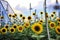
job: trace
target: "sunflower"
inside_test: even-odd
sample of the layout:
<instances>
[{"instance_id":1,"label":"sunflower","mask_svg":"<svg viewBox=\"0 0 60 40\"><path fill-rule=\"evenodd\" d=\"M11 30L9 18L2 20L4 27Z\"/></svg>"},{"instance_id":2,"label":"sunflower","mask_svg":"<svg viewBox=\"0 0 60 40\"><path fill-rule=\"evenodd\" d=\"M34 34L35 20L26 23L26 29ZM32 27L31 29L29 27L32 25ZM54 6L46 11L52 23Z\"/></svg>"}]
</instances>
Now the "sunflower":
<instances>
[{"instance_id":1,"label":"sunflower","mask_svg":"<svg viewBox=\"0 0 60 40\"><path fill-rule=\"evenodd\" d=\"M33 13L34 17L36 14L37 13Z\"/></svg>"},{"instance_id":2,"label":"sunflower","mask_svg":"<svg viewBox=\"0 0 60 40\"><path fill-rule=\"evenodd\" d=\"M17 14L13 14L16 16L17 16Z\"/></svg>"},{"instance_id":3,"label":"sunflower","mask_svg":"<svg viewBox=\"0 0 60 40\"><path fill-rule=\"evenodd\" d=\"M9 24L5 25L5 28L8 29L9 25L7 25Z\"/></svg>"},{"instance_id":4,"label":"sunflower","mask_svg":"<svg viewBox=\"0 0 60 40\"><path fill-rule=\"evenodd\" d=\"M56 14L56 12L53 12L53 14Z\"/></svg>"},{"instance_id":5,"label":"sunflower","mask_svg":"<svg viewBox=\"0 0 60 40\"><path fill-rule=\"evenodd\" d=\"M16 23L15 25L14 23L13 28L15 28L16 30L17 27Z\"/></svg>"},{"instance_id":6,"label":"sunflower","mask_svg":"<svg viewBox=\"0 0 60 40\"><path fill-rule=\"evenodd\" d=\"M36 24L33 24L31 28L33 32L35 32L37 34L41 34L43 30L43 26L38 23L34 23Z\"/></svg>"},{"instance_id":7,"label":"sunflower","mask_svg":"<svg viewBox=\"0 0 60 40\"><path fill-rule=\"evenodd\" d=\"M56 33L60 35L60 26L57 26L55 29Z\"/></svg>"},{"instance_id":8,"label":"sunflower","mask_svg":"<svg viewBox=\"0 0 60 40\"><path fill-rule=\"evenodd\" d=\"M46 18L48 18L48 13L46 13Z\"/></svg>"},{"instance_id":9,"label":"sunflower","mask_svg":"<svg viewBox=\"0 0 60 40\"><path fill-rule=\"evenodd\" d=\"M25 18L26 17L22 17L23 21Z\"/></svg>"},{"instance_id":10,"label":"sunflower","mask_svg":"<svg viewBox=\"0 0 60 40\"><path fill-rule=\"evenodd\" d=\"M14 15L11 16L14 18L16 18L16 16Z\"/></svg>"},{"instance_id":11,"label":"sunflower","mask_svg":"<svg viewBox=\"0 0 60 40\"><path fill-rule=\"evenodd\" d=\"M41 23L43 23L43 20L40 20Z\"/></svg>"},{"instance_id":12,"label":"sunflower","mask_svg":"<svg viewBox=\"0 0 60 40\"><path fill-rule=\"evenodd\" d=\"M26 23L25 22L24 27L28 28L30 25L30 23Z\"/></svg>"},{"instance_id":13,"label":"sunflower","mask_svg":"<svg viewBox=\"0 0 60 40\"><path fill-rule=\"evenodd\" d=\"M60 22L58 22L59 27L60 26Z\"/></svg>"},{"instance_id":14,"label":"sunflower","mask_svg":"<svg viewBox=\"0 0 60 40\"><path fill-rule=\"evenodd\" d=\"M42 22L38 22L38 23L42 25Z\"/></svg>"},{"instance_id":15,"label":"sunflower","mask_svg":"<svg viewBox=\"0 0 60 40\"><path fill-rule=\"evenodd\" d=\"M0 16L1 19L4 19L4 16Z\"/></svg>"},{"instance_id":16,"label":"sunflower","mask_svg":"<svg viewBox=\"0 0 60 40\"><path fill-rule=\"evenodd\" d=\"M54 17L54 14L51 14L51 17Z\"/></svg>"},{"instance_id":17,"label":"sunflower","mask_svg":"<svg viewBox=\"0 0 60 40\"><path fill-rule=\"evenodd\" d=\"M22 14L20 14L20 17L22 17Z\"/></svg>"},{"instance_id":18,"label":"sunflower","mask_svg":"<svg viewBox=\"0 0 60 40\"><path fill-rule=\"evenodd\" d=\"M28 20L31 20L31 16L28 16Z\"/></svg>"},{"instance_id":19,"label":"sunflower","mask_svg":"<svg viewBox=\"0 0 60 40\"><path fill-rule=\"evenodd\" d=\"M60 18L58 18L57 21L60 22Z\"/></svg>"},{"instance_id":20,"label":"sunflower","mask_svg":"<svg viewBox=\"0 0 60 40\"><path fill-rule=\"evenodd\" d=\"M7 29L6 28L2 28L1 31L2 34L6 34L7 33Z\"/></svg>"},{"instance_id":21,"label":"sunflower","mask_svg":"<svg viewBox=\"0 0 60 40\"><path fill-rule=\"evenodd\" d=\"M14 33L15 31L16 30L12 27L9 29L10 33Z\"/></svg>"},{"instance_id":22,"label":"sunflower","mask_svg":"<svg viewBox=\"0 0 60 40\"><path fill-rule=\"evenodd\" d=\"M24 27L23 26L19 26L18 28L18 32L22 32L24 29Z\"/></svg>"},{"instance_id":23,"label":"sunflower","mask_svg":"<svg viewBox=\"0 0 60 40\"><path fill-rule=\"evenodd\" d=\"M39 12L42 14L43 14L43 12Z\"/></svg>"},{"instance_id":24,"label":"sunflower","mask_svg":"<svg viewBox=\"0 0 60 40\"><path fill-rule=\"evenodd\" d=\"M51 23L51 20L48 20L48 23Z\"/></svg>"},{"instance_id":25,"label":"sunflower","mask_svg":"<svg viewBox=\"0 0 60 40\"><path fill-rule=\"evenodd\" d=\"M10 17L13 15L9 14L7 15Z\"/></svg>"},{"instance_id":26,"label":"sunflower","mask_svg":"<svg viewBox=\"0 0 60 40\"><path fill-rule=\"evenodd\" d=\"M56 27L56 24L54 22L50 22L50 27L51 29Z\"/></svg>"}]
</instances>

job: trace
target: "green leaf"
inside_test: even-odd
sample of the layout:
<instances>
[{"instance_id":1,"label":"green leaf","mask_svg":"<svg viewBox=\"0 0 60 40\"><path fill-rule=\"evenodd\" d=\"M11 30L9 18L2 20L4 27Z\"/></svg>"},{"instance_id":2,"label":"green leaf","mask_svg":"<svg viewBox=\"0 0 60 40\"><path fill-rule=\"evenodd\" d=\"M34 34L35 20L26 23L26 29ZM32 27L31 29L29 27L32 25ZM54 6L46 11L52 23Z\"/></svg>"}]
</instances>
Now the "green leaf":
<instances>
[{"instance_id":1,"label":"green leaf","mask_svg":"<svg viewBox=\"0 0 60 40\"><path fill-rule=\"evenodd\" d=\"M50 40L56 40L51 38L50 38Z\"/></svg>"},{"instance_id":2,"label":"green leaf","mask_svg":"<svg viewBox=\"0 0 60 40\"><path fill-rule=\"evenodd\" d=\"M39 37L36 35L32 35L32 37Z\"/></svg>"},{"instance_id":3,"label":"green leaf","mask_svg":"<svg viewBox=\"0 0 60 40\"><path fill-rule=\"evenodd\" d=\"M41 35L38 37L42 38L46 36L45 35Z\"/></svg>"}]
</instances>

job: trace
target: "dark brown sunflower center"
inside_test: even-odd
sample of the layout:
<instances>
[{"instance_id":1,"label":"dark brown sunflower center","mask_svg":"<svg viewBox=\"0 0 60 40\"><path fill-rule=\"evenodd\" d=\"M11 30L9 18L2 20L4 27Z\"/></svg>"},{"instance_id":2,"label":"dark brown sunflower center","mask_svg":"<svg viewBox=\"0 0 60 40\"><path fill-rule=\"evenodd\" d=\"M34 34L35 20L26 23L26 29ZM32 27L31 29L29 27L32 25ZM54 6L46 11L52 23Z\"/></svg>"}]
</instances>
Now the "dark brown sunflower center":
<instances>
[{"instance_id":1,"label":"dark brown sunflower center","mask_svg":"<svg viewBox=\"0 0 60 40\"><path fill-rule=\"evenodd\" d=\"M51 21L47 22L50 23L50 22Z\"/></svg>"},{"instance_id":2,"label":"dark brown sunflower center","mask_svg":"<svg viewBox=\"0 0 60 40\"><path fill-rule=\"evenodd\" d=\"M45 16L48 17L48 16L49 15Z\"/></svg>"},{"instance_id":3,"label":"dark brown sunflower center","mask_svg":"<svg viewBox=\"0 0 60 40\"><path fill-rule=\"evenodd\" d=\"M14 15L13 17L15 17Z\"/></svg>"},{"instance_id":4,"label":"dark brown sunflower center","mask_svg":"<svg viewBox=\"0 0 60 40\"><path fill-rule=\"evenodd\" d=\"M43 14L43 12L40 13Z\"/></svg>"},{"instance_id":5,"label":"dark brown sunflower center","mask_svg":"<svg viewBox=\"0 0 60 40\"><path fill-rule=\"evenodd\" d=\"M40 22L39 24L41 24Z\"/></svg>"},{"instance_id":6,"label":"dark brown sunflower center","mask_svg":"<svg viewBox=\"0 0 60 40\"><path fill-rule=\"evenodd\" d=\"M60 31L59 27L58 29L57 29L59 33Z\"/></svg>"},{"instance_id":7,"label":"dark brown sunflower center","mask_svg":"<svg viewBox=\"0 0 60 40\"><path fill-rule=\"evenodd\" d=\"M54 27L54 24L51 24L51 27Z\"/></svg>"},{"instance_id":8,"label":"dark brown sunflower center","mask_svg":"<svg viewBox=\"0 0 60 40\"><path fill-rule=\"evenodd\" d=\"M58 24L59 26L59 23Z\"/></svg>"},{"instance_id":9,"label":"dark brown sunflower center","mask_svg":"<svg viewBox=\"0 0 60 40\"><path fill-rule=\"evenodd\" d=\"M60 21L60 20L59 19L59 21Z\"/></svg>"},{"instance_id":10,"label":"dark brown sunflower center","mask_svg":"<svg viewBox=\"0 0 60 40\"><path fill-rule=\"evenodd\" d=\"M28 19L31 19L31 17L28 17Z\"/></svg>"},{"instance_id":11,"label":"dark brown sunflower center","mask_svg":"<svg viewBox=\"0 0 60 40\"><path fill-rule=\"evenodd\" d=\"M14 15L17 16L17 14Z\"/></svg>"},{"instance_id":12,"label":"dark brown sunflower center","mask_svg":"<svg viewBox=\"0 0 60 40\"><path fill-rule=\"evenodd\" d=\"M6 32L5 28L4 30L3 28L2 32Z\"/></svg>"},{"instance_id":13,"label":"dark brown sunflower center","mask_svg":"<svg viewBox=\"0 0 60 40\"><path fill-rule=\"evenodd\" d=\"M46 17L48 17L48 14L46 12Z\"/></svg>"},{"instance_id":14,"label":"dark brown sunflower center","mask_svg":"<svg viewBox=\"0 0 60 40\"><path fill-rule=\"evenodd\" d=\"M2 15L1 19L5 18L3 17Z\"/></svg>"},{"instance_id":15,"label":"dark brown sunflower center","mask_svg":"<svg viewBox=\"0 0 60 40\"><path fill-rule=\"evenodd\" d=\"M60 23L57 24L60 25Z\"/></svg>"},{"instance_id":16,"label":"dark brown sunflower center","mask_svg":"<svg viewBox=\"0 0 60 40\"><path fill-rule=\"evenodd\" d=\"M22 17L22 15L19 16Z\"/></svg>"},{"instance_id":17,"label":"dark brown sunflower center","mask_svg":"<svg viewBox=\"0 0 60 40\"><path fill-rule=\"evenodd\" d=\"M25 17L22 18L25 19Z\"/></svg>"},{"instance_id":18,"label":"dark brown sunflower center","mask_svg":"<svg viewBox=\"0 0 60 40\"><path fill-rule=\"evenodd\" d=\"M55 14L55 12L52 13Z\"/></svg>"},{"instance_id":19,"label":"dark brown sunflower center","mask_svg":"<svg viewBox=\"0 0 60 40\"><path fill-rule=\"evenodd\" d=\"M42 20L39 22L44 22Z\"/></svg>"},{"instance_id":20,"label":"dark brown sunflower center","mask_svg":"<svg viewBox=\"0 0 60 40\"><path fill-rule=\"evenodd\" d=\"M35 15L35 13L32 14Z\"/></svg>"},{"instance_id":21,"label":"dark brown sunflower center","mask_svg":"<svg viewBox=\"0 0 60 40\"><path fill-rule=\"evenodd\" d=\"M29 24L26 24L27 27Z\"/></svg>"},{"instance_id":22,"label":"dark brown sunflower center","mask_svg":"<svg viewBox=\"0 0 60 40\"><path fill-rule=\"evenodd\" d=\"M22 30L22 27L19 27L19 30Z\"/></svg>"},{"instance_id":23,"label":"dark brown sunflower center","mask_svg":"<svg viewBox=\"0 0 60 40\"><path fill-rule=\"evenodd\" d=\"M8 26L5 27L8 28Z\"/></svg>"},{"instance_id":24,"label":"dark brown sunflower center","mask_svg":"<svg viewBox=\"0 0 60 40\"><path fill-rule=\"evenodd\" d=\"M35 30L38 31L40 31L40 27L39 26L35 26Z\"/></svg>"},{"instance_id":25,"label":"dark brown sunflower center","mask_svg":"<svg viewBox=\"0 0 60 40\"><path fill-rule=\"evenodd\" d=\"M11 17L11 15L8 16Z\"/></svg>"},{"instance_id":26,"label":"dark brown sunflower center","mask_svg":"<svg viewBox=\"0 0 60 40\"><path fill-rule=\"evenodd\" d=\"M51 15L52 17L54 16L52 15Z\"/></svg>"},{"instance_id":27,"label":"dark brown sunflower center","mask_svg":"<svg viewBox=\"0 0 60 40\"><path fill-rule=\"evenodd\" d=\"M16 28L16 26L13 27Z\"/></svg>"},{"instance_id":28,"label":"dark brown sunflower center","mask_svg":"<svg viewBox=\"0 0 60 40\"><path fill-rule=\"evenodd\" d=\"M15 29L11 29L11 32L15 31L13 30Z\"/></svg>"}]
</instances>

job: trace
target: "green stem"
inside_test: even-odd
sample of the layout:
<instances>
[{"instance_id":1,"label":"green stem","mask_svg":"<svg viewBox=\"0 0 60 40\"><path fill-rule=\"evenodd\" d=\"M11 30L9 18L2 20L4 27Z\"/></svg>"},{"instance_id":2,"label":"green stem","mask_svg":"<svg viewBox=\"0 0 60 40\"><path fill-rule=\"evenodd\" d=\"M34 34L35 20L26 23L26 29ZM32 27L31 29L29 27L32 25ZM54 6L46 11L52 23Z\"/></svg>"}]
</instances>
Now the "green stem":
<instances>
[{"instance_id":1,"label":"green stem","mask_svg":"<svg viewBox=\"0 0 60 40\"><path fill-rule=\"evenodd\" d=\"M42 13L41 15L41 20L42 18Z\"/></svg>"},{"instance_id":2,"label":"green stem","mask_svg":"<svg viewBox=\"0 0 60 40\"><path fill-rule=\"evenodd\" d=\"M56 40L59 40L60 36L58 34Z\"/></svg>"},{"instance_id":3,"label":"green stem","mask_svg":"<svg viewBox=\"0 0 60 40\"><path fill-rule=\"evenodd\" d=\"M51 21L51 17L50 15L50 19Z\"/></svg>"},{"instance_id":4,"label":"green stem","mask_svg":"<svg viewBox=\"0 0 60 40\"><path fill-rule=\"evenodd\" d=\"M36 22L36 17L35 19L36 14L34 17L35 18L34 22Z\"/></svg>"},{"instance_id":5,"label":"green stem","mask_svg":"<svg viewBox=\"0 0 60 40\"><path fill-rule=\"evenodd\" d=\"M37 36L37 40L40 40L39 36L38 38Z\"/></svg>"}]
</instances>

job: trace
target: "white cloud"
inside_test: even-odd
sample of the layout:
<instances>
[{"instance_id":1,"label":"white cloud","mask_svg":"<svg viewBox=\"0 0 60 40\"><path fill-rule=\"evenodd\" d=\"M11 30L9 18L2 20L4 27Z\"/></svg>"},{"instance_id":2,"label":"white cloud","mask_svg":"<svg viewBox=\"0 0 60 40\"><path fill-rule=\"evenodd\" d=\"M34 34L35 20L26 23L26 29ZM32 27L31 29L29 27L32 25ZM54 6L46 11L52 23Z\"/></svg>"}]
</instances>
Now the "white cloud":
<instances>
[{"instance_id":1,"label":"white cloud","mask_svg":"<svg viewBox=\"0 0 60 40\"><path fill-rule=\"evenodd\" d=\"M24 7L28 9L29 7L29 3L33 4L32 5L32 7L34 7L38 5L40 1L45 1L43 0L7 0L11 6L15 8L17 4L18 5L19 3L20 7Z\"/></svg>"},{"instance_id":2,"label":"white cloud","mask_svg":"<svg viewBox=\"0 0 60 40\"><path fill-rule=\"evenodd\" d=\"M56 1L57 0L51 0L51 3L55 3ZM58 0L59 4L60 2L60 0Z\"/></svg>"},{"instance_id":3,"label":"white cloud","mask_svg":"<svg viewBox=\"0 0 60 40\"><path fill-rule=\"evenodd\" d=\"M40 3L38 2L43 2L45 0L7 0L12 7L13 8L15 8L17 4L18 5L21 7L24 7L28 9L29 7L29 3L33 4L32 5L32 7L34 7L38 5ZM46 1L49 1L48 4L54 4L56 0L50 0L51 1L48 0ZM58 0L59 1L60 3L60 0Z\"/></svg>"},{"instance_id":4,"label":"white cloud","mask_svg":"<svg viewBox=\"0 0 60 40\"><path fill-rule=\"evenodd\" d=\"M55 0L51 0L51 3L55 3Z\"/></svg>"},{"instance_id":5,"label":"white cloud","mask_svg":"<svg viewBox=\"0 0 60 40\"><path fill-rule=\"evenodd\" d=\"M33 4L32 5L32 8L36 7L37 5L41 5L39 6L44 5L40 3L45 1L43 0L7 0L9 4L10 4L12 8L15 8L16 6L19 8L20 6L20 8L25 8L29 9L29 3ZM51 4L55 4L55 1L57 0L47 0L47 4L50 5ZM17 10L14 11L17 13L19 13L19 11ZM39 8L41 7L38 7L39 11L40 9ZM57 1L60 2L60 0ZM18 6L17 5L19 5L19 7ZM26 10L22 10L24 11ZM27 12L28 12L28 11L27 10ZM24 13L25 13L26 12L24 12ZM26 13L26 15L27 15L27 14Z\"/></svg>"}]
</instances>

